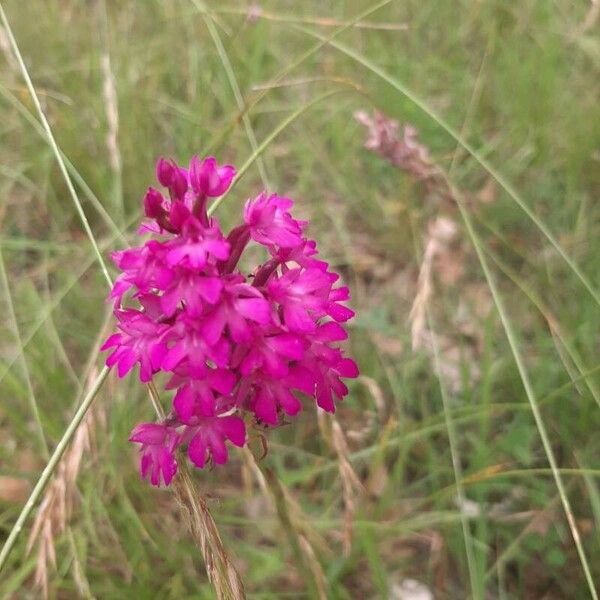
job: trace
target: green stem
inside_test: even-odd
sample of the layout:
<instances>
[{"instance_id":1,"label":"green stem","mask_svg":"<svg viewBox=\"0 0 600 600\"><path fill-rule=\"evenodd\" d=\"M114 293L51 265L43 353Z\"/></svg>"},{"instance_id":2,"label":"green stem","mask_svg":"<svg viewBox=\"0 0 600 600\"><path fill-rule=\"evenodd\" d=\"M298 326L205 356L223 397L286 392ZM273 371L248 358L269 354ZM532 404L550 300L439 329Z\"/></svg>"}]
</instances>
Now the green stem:
<instances>
[{"instance_id":1,"label":"green stem","mask_svg":"<svg viewBox=\"0 0 600 600\"><path fill-rule=\"evenodd\" d=\"M0 19L8 37L10 45L14 54L46 135L50 146L54 154L67 187L82 222L84 228L89 238L99 263L103 274L109 285L112 286L112 280L108 272L108 270L90 226L86 215L68 173L67 168L42 107L34 86L1 3L0 5Z\"/></svg>"},{"instance_id":2,"label":"green stem","mask_svg":"<svg viewBox=\"0 0 600 600\"><path fill-rule=\"evenodd\" d=\"M212 215L225 198L230 194L234 187L252 165L276 137L294 121L313 106L318 103L336 94L340 93L345 90L334 90L318 96L309 102L300 107L280 123L262 142L238 171L231 185L226 194L216 199L207 211L209 216Z\"/></svg>"},{"instance_id":3,"label":"green stem","mask_svg":"<svg viewBox=\"0 0 600 600\"><path fill-rule=\"evenodd\" d=\"M294 29L301 31L330 45L366 68L388 84L409 100L457 142L465 150L488 172L535 225L580 281L597 304L600 306L600 294L594 287L589 279L571 257L563 248L547 226L538 217L508 180L473 146L456 130L420 97L414 93L401 82L393 77L369 59L350 47L303 26L295 25Z\"/></svg>"},{"instance_id":4,"label":"green stem","mask_svg":"<svg viewBox=\"0 0 600 600\"><path fill-rule=\"evenodd\" d=\"M27 518L43 492L55 469L62 457L73 436L107 377L110 369L105 366L95 381L93 386L87 393L56 447L22 510L5 543L0 553L0 572L2 571Z\"/></svg>"},{"instance_id":5,"label":"green stem","mask_svg":"<svg viewBox=\"0 0 600 600\"><path fill-rule=\"evenodd\" d=\"M252 151L257 152L258 144L249 115L245 108L246 104L243 97L231 63L220 36L211 16L204 2L200 0L191 0L201 14L205 24L214 43L226 74L240 113ZM257 165L260 176L264 186L268 189L270 186L264 163L260 156L257 160Z\"/></svg>"}]
</instances>

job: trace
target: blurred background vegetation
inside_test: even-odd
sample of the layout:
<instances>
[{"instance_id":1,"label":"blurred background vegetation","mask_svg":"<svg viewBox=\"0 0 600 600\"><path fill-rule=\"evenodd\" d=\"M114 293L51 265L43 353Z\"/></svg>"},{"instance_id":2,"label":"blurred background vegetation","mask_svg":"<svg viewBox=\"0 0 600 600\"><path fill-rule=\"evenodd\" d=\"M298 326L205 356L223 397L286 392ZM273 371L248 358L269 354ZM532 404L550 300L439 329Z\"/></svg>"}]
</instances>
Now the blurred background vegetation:
<instances>
[{"instance_id":1,"label":"blurred background vegetation","mask_svg":"<svg viewBox=\"0 0 600 600\"><path fill-rule=\"evenodd\" d=\"M217 212L226 228L238 219L243 201L265 185L296 200L299 213L312 219L311 234L351 287L355 311L350 348L363 372L331 422L309 407L290 425L266 433L270 449L261 464L278 475L295 518L292 533L309 543L318 584L330 598L587 598L600 575L600 366L599 362L600 288L600 44L597 2L556 0L397 0L372 4L366 0L229 2L170 0L139 1L11 0L2 3L103 255L135 242L143 192L153 182L155 161L160 154L185 161L196 152L241 166L265 140L264 151ZM37 410L47 447L54 448L101 362L96 347L110 325L106 286L12 52L6 30L0 30L0 278L2 310L0 348L0 543L7 535L48 457L34 419ZM55 486L55 505L44 509L65 514L69 525L64 531L49 517L27 555L31 518L0 580L0 598L38 598L43 580L52 598L212 598L203 563L168 491L152 489L138 478L136 451L126 441L133 424L153 417L146 393L133 376L118 382L112 375L98 397ZM194 474L252 598L311 597L284 528L243 454L233 451L229 466ZM377 111L400 122L398 144L415 143L427 176L363 147L368 131L352 117L356 110ZM402 138L405 123L415 128L419 137ZM464 149L453 132L469 141Z\"/></svg>"}]
</instances>

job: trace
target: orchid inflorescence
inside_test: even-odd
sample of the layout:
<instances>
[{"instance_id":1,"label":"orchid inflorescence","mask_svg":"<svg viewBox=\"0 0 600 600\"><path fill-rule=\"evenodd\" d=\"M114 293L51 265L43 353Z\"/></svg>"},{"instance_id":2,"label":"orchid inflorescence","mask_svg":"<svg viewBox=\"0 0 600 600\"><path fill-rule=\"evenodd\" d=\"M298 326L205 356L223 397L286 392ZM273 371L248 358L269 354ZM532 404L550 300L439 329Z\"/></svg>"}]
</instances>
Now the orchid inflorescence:
<instances>
[{"instance_id":1,"label":"orchid inflorescence","mask_svg":"<svg viewBox=\"0 0 600 600\"><path fill-rule=\"evenodd\" d=\"M201 160L194 155L187 170L161 157L157 164L157 179L168 191L168 197L150 186L143 201L148 220L141 225L140 234L156 234L142 245L116 252L111 256L121 272L111 291L119 331L110 336L101 349L113 349L105 363L123 377L138 363L140 380L148 383L159 371L171 375L164 388L175 391L170 415L161 423L141 423L134 428L129 440L141 445L141 474L156 486L169 485L177 470L176 449L186 445L189 458L200 469L210 461L221 465L228 461L227 440L241 448L246 442L245 419L275 427L283 414L293 417L303 408L298 392L316 399L318 406L329 412L335 412L335 399L342 399L349 391L341 379L357 377L357 365L335 345L349 336L341 325L355 314L342 303L349 299L348 287L336 285L340 275L330 271L328 263L317 258L316 242L305 237L307 222L294 219L290 213L293 200L264 192L244 205L243 222L225 237L216 218L209 216L208 203L228 191L236 172L232 166L219 166L212 156ZM268 249L269 258L247 277L238 270L238 263L251 240Z\"/></svg>"}]
</instances>

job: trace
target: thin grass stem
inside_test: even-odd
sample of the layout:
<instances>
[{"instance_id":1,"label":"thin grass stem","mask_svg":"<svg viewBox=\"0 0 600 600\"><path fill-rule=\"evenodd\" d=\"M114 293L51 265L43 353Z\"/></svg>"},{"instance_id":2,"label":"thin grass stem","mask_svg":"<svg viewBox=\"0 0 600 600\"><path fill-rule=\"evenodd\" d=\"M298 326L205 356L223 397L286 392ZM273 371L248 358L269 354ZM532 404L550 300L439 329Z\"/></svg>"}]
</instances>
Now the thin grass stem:
<instances>
[{"instance_id":1,"label":"thin grass stem","mask_svg":"<svg viewBox=\"0 0 600 600\"><path fill-rule=\"evenodd\" d=\"M232 190L239 181L245 174L255 161L273 141L277 136L299 117L316 104L341 92L343 90L335 90L323 94L317 97L300 107L280 123L264 140L241 167L238 171L229 189L226 194L215 200L208 210L209 216L213 214L226 197L230 194Z\"/></svg>"},{"instance_id":2,"label":"thin grass stem","mask_svg":"<svg viewBox=\"0 0 600 600\"><path fill-rule=\"evenodd\" d=\"M205 4L202 0L191 0L194 5L202 15L203 20L213 41L222 64L239 110L246 133L248 139L253 153L257 152L258 144L254 130L248 113L245 109L246 104L241 92L239 85L227 53L212 17ZM269 180L264 162L261 156L257 155L256 163L262 182L266 189L270 188Z\"/></svg>"},{"instance_id":3,"label":"thin grass stem","mask_svg":"<svg viewBox=\"0 0 600 600\"><path fill-rule=\"evenodd\" d=\"M482 592L479 588L477 577L472 535L467 517L464 511L465 497L463 482L463 476L457 441L456 432L446 385L442 375L441 363L439 347L430 309L426 304L425 310L427 326L431 336L433 351L434 367L442 400L445 426L447 431L458 505L462 530L472 595L477 599L482 598ZM423 254L419 250L413 226L412 235L415 255Z\"/></svg>"},{"instance_id":4,"label":"thin grass stem","mask_svg":"<svg viewBox=\"0 0 600 600\"><path fill-rule=\"evenodd\" d=\"M267 82L264 89L258 93L256 97L250 99L245 109L247 113L267 94L270 89L292 71L302 64L330 42L353 26L392 2L394 0L383 0L363 11L327 36L320 37L321 40L312 46L295 59L288 63L286 67L280 71Z\"/></svg>"},{"instance_id":5,"label":"thin grass stem","mask_svg":"<svg viewBox=\"0 0 600 600\"><path fill-rule=\"evenodd\" d=\"M32 412L42 451L44 458L48 459L49 455L49 451L32 383L25 355L21 352L20 357L21 365L27 388L28 401ZM13 325L14 334L18 343L19 347L22 347L22 340L11 294L2 251L0 247L0 280L5 291L6 298L10 320Z\"/></svg>"},{"instance_id":6,"label":"thin grass stem","mask_svg":"<svg viewBox=\"0 0 600 600\"><path fill-rule=\"evenodd\" d=\"M27 87L47 137L50 146L55 156L71 197L93 248L104 276L109 285L112 286L112 280L110 276L105 262L101 254L86 215L74 187L63 159L62 155L43 110L38 96L32 81L5 13L2 3L0 3L0 18L8 36L11 48L14 54Z\"/></svg>"},{"instance_id":7,"label":"thin grass stem","mask_svg":"<svg viewBox=\"0 0 600 600\"><path fill-rule=\"evenodd\" d=\"M121 231L108 212L86 182L70 160L59 148L64 162L71 176L83 192L91 204L102 218L113 234L122 235ZM45 141L48 141L47 135L45 129L20 100L13 94L0 82L0 95L20 113L21 115Z\"/></svg>"},{"instance_id":8,"label":"thin grass stem","mask_svg":"<svg viewBox=\"0 0 600 600\"><path fill-rule=\"evenodd\" d=\"M49 460L10 532L8 537L0 553L0 573L6 564L8 558L28 517L39 499L76 431L106 379L110 371L108 367L104 367L83 399L79 407L53 452Z\"/></svg>"},{"instance_id":9,"label":"thin grass stem","mask_svg":"<svg viewBox=\"0 0 600 600\"><path fill-rule=\"evenodd\" d=\"M462 197L458 190L453 189L454 195L469 236L475 249L477 256L495 304L523 385L544 449L549 464L558 490L567 520L582 566L590 593L594 600L598 600L598 594L591 573L587 557L584 550L580 535L556 460L533 387L529 378L514 330L506 312L504 305L488 264L486 256L478 236L474 229L470 216L464 205ZM451 186L451 182L447 180L448 185Z\"/></svg>"},{"instance_id":10,"label":"thin grass stem","mask_svg":"<svg viewBox=\"0 0 600 600\"><path fill-rule=\"evenodd\" d=\"M365 67L398 91L434 121L438 126L444 130L474 158L498 183L511 198L536 226L577 277L598 305L600 306L600 294L592 285L590 281L575 262L565 251L548 228L526 203L508 180L475 148L454 128L431 108L426 102L395 78L361 54L345 45L302 26L296 25L294 28L327 43Z\"/></svg>"}]
</instances>

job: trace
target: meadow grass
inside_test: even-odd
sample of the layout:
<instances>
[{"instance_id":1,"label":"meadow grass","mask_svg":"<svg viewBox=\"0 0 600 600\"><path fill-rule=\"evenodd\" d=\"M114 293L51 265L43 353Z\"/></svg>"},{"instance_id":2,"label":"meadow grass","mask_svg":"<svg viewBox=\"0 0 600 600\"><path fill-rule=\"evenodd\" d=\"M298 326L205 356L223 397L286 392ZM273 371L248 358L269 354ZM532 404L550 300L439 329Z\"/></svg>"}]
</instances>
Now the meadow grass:
<instances>
[{"instance_id":1,"label":"meadow grass","mask_svg":"<svg viewBox=\"0 0 600 600\"><path fill-rule=\"evenodd\" d=\"M296 200L301 213L311 218L314 237L351 286L356 312L350 347L363 373L335 415L348 443L348 459L364 489L355 491L350 552L342 552L349 490L344 488L342 455L310 406L289 426L266 432L270 449L257 468L239 451L227 467L193 473L251 598L319 597L321 585L329 598L400 598L407 579L420 580L436 598L588 598L600 579L600 440L598 254L600 171L600 40L586 1L384 2L347 1L259 4L164 0L143 2L7 2L2 3L101 255L134 241L141 199L160 154L181 159L208 152L243 169L243 176L216 210L225 227L234 223L244 200L264 184ZM0 267L3 313L0 349L0 543L8 535L28 495L81 400L107 319L106 283L4 32L0 85ZM169 492L153 490L138 478L135 451L126 440L133 425L154 415L145 389L131 377L120 381L110 375L95 400L94 438L84 454L68 530L56 538L57 566L49 575L51 597L213 598L202 560ZM459 206L432 196L423 184L363 148L365 132L351 117L355 109L377 110L417 128L436 165L447 174ZM449 263L441 262L428 305L427 343L412 351L409 319L429 223L441 214L454 220L460 232ZM26 553L29 519L0 578L0 598L37 598L33 580L39 556ZM255 436L251 445L257 458L262 454ZM443 277L454 266L461 275Z\"/></svg>"}]
</instances>

